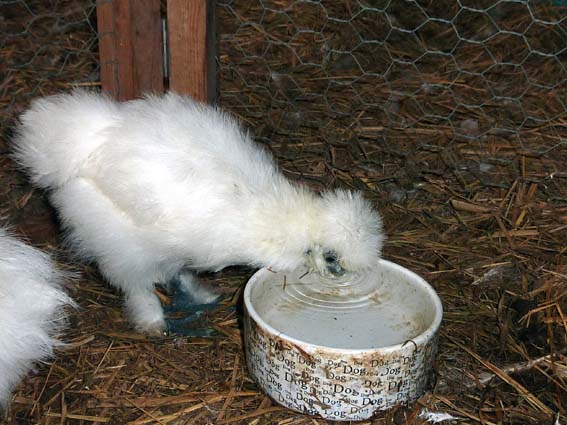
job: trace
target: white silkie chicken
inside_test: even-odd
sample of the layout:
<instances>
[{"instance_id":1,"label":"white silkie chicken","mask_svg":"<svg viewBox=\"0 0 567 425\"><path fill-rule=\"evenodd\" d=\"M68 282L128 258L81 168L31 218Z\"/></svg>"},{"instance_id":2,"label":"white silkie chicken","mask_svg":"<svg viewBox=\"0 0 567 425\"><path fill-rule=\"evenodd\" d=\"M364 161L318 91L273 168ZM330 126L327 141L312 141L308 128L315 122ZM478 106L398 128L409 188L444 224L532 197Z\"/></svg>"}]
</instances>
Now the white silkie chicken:
<instances>
[{"instance_id":1,"label":"white silkie chicken","mask_svg":"<svg viewBox=\"0 0 567 425\"><path fill-rule=\"evenodd\" d=\"M68 233L68 240L84 258L95 260L106 279L124 292L127 311L136 329L151 334L162 333L167 327L162 307L154 291L155 283L177 280L190 301L199 304L211 302L218 296L197 283L193 273L208 270L217 271L231 265L269 266L280 271L306 265L324 275L339 275L372 267L379 257L383 240L381 218L360 194L342 190L318 194L288 181L278 169L273 160L228 114L173 93L122 103L118 103L101 94L76 90L72 93L37 100L22 117L15 143L17 160L28 170L34 183L50 191L52 200Z\"/></svg>"},{"instance_id":2,"label":"white silkie chicken","mask_svg":"<svg viewBox=\"0 0 567 425\"><path fill-rule=\"evenodd\" d=\"M57 338L66 322L65 307L74 304L61 288L65 275L56 268L47 254L8 235L4 229L0 228L0 410L7 410L12 391L36 363L47 360L53 353L54 348L62 344Z\"/></svg>"}]
</instances>

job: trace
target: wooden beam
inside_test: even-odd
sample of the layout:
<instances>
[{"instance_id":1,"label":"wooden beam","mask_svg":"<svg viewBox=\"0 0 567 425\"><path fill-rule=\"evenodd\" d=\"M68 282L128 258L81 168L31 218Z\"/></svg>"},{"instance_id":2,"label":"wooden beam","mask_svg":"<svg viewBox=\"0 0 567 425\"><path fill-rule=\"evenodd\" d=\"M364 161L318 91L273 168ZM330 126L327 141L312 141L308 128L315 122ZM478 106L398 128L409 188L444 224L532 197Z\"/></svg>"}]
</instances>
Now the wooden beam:
<instances>
[{"instance_id":1,"label":"wooden beam","mask_svg":"<svg viewBox=\"0 0 567 425\"><path fill-rule=\"evenodd\" d=\"M106 92L115 95L117 88L116 72L115 71L116 66L115 53L114 30L113 7L112 1L107 1L97 0L96 4L97 26L99 49L100 77L103 89Z\"/></svg>"},{"instance_id":2,"label":"wooden beam","mask_svg":"<svg viewBox=\"0 0 567 425\"><path fill-rule=\"evenodd\" d=\"M103 90L120 100L128 100L138 97L147 92L163 92L163 79L162 28L160 12L160 0L97 0L97 16L99 36L99 46L101 70L101 79Z\"/></svg>"},{"instance_id":3,"label":"wooden beam","mask_svg":"<svg viewBox=\"0 0 567 425\"><path fill-rule=\"evenodd\" d=\"M168 39L169 63L169 88L179 93L189 95L198 101L214 103L217 95L216 50L214 0L167 0Z\"/></svg>"}]
</instances>

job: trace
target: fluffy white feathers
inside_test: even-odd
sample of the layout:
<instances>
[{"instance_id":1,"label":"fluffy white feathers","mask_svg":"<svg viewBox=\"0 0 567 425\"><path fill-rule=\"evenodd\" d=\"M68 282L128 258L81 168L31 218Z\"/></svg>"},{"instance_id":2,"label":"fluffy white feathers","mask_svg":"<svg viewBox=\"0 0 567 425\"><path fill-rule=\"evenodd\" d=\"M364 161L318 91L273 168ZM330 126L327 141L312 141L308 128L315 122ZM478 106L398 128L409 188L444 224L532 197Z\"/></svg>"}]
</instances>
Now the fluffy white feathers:
<instances>
[{"instance_id":1,"label":"fluffy white feathers","mask_svg":"<svg viewBox=\"0 0 567 425\"><path fill-rule=\"evenodd\" d=\"M41 187L47 188L60 185L76 174L84 162L97 147L105 141L103 131L115 124L117 111L113 103L107 101L101 97L92 96L85 92L77 91L74 96L70 97L57 96L36 100L32 109L22 116L21 136L18 145L19 155L26 158L26 164L34 171L31 176L34 183ZM58 112L55 116L52 112L56 108Z\"/></svg>"},{"instance_id":2,"label":"fluffy white feathers","mask_svg":"<svg viewBox=\"0 0 567 425\"><path fill-rule=\"evenodd\" d=\"M66 322L64 306L74 304L60 287L65 276L55 268L49 256L38 249L29 246L7 235L6 231L0 228L0 408L6 408L12 391L19 382L37 362L45 360L51 356L54 350L60 343L57 337Z\"/></svg>"},{"instance_id":3,"label":"fluffy white feathers","mask_svg":"<svg viewBox=\"0 0 567 425\"><path fill-rule=\"evenodd\" d=\"M126 292L126 304L133 320L139 329L150 332L163 328L163 312L153 292L154 283L167 281L184 266L197 270L218 270L234 263L287 269L310 263L326 274L326 253L334 253L341 267L348 270L360 270L373 266L380 253L383 237L380 217L358 193L338 191L320 196L290 182L280 173L270 156L227 114L172 93L119 104L97 93L78 92L38 100L21 118L22 123L15 141L16 157L30 173L34 182L51 190L51 197L68 232L68 240L83 257L95 259L106 279Z\"/></svg>"}]
</instances>

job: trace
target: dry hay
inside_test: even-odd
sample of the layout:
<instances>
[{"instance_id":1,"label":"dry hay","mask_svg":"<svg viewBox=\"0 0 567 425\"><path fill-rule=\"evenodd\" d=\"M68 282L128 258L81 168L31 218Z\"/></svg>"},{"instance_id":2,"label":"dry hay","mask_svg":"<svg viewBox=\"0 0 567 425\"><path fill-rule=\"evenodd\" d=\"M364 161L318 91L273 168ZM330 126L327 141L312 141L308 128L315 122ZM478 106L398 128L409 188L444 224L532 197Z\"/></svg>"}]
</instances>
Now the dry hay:
<instances>
[{"instance_id":1,"label":"dry hay","mask_svg":"<svg viewBox=\"0 0 567 425\"><path fill-rule=\"evenodd\" d=\"M565 83L558 84L553 90L519 84L510 67L496 67L483 79L474 74L490 60L482 46L465 43L450 56L430 55L412 66L375 75L359 69L366 61L381 69L385 45L390 55L417 60L423 52L423 42L442 50L449 35L435 36L441 29L427 26L417 37L399 35L375 50L353 49L351 29L339 21L329 22L328 17L339 16L369 2L335 2L323 13L312 4L301 4L282 14L288 3L272 1L266 10L260 2L236 1L218 8L220 36L221 104L240 117L275 154L287 175L317 188L341 186L364 190L383 213L389 239L383 255L421 274L438 290L445 308L435 386L414 405L378 415L373 424L425 424L424 412L443 412L456 418L453 423L506 424L561 424L567 413L567 264L564 256L567 237L567 171ZM15 115L26 107L30 99L79 84L97 84L97 68L92 29L91 2L66 1L33 10L41 18L26 27L21 11L13 12L11 33L24 35L7 37L7 20L0 21L1 68L0 95L2 138L0 142L0 222L13 225L18 233L59 256L61 266L80 271L80 277L69 286L81 309L72 313L73 326L66 338L70 345L50 364L42 365L16 390L7 424L45 423L272 424L322 424L326 421L295 414L276 405L259 391L245 371L238 312L223 307L209 317L220 336L214 339L149 339L130 330L122 313L120 295L105 285L94 267L72 263L60 245L56 221L42 193L33 190L8 157L7 141ZM235 304L251 270L236 268L203 278L219 283ZM558 77L553 62L526 63L525 72L545 82ZM526 49L499 35L490 47L500 57L517 57ZM505 9L496 22L511 31L531 17ZM420 2L430 13L451 14L455 3L427 2ZM554 33L544 26L529 37L549 47ZM55 25L58 16L71 10L78 13L71 26ZM371 21L360 19L357 24L360 31L376 31ZM401 25L411 26L415 15L401 12ZM294 29L303 25L317 30L298 35ZM355 51L354 55L325 54L326 50ZM494 91L512 93L510 99L494 98ZM468 1L472 8L496 2ZM527 90L519 101L513 90ZM486 27L486 22L473 23L478 31Z\"/></svg>"}]
</instances>

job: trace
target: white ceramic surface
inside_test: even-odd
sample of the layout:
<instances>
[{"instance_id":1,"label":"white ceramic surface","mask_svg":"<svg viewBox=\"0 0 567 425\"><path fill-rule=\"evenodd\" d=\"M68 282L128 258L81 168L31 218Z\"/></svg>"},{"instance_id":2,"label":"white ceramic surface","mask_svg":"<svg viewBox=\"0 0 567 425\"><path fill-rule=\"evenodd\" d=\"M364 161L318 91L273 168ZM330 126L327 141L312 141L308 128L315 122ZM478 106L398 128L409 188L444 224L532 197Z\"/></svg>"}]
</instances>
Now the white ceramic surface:
<instances>
[{"instance_id":1,"label":"white ceramic surface","mask_svg":"<svg viewBox=\"0 0 567 425\"><path fill-rule=\"evenodd\" d=\"M277 402L294 410L335 420L361 420L372 416L375 412L415 400L423 393L429 380L431 366L437 346L435 337L442 318L442 306L437 294L423 279L405 268L381 259L373 274L368 276L350 276L340 281L323 279L315 274L306 274L303 270L287 273L262 269L251 278L245 290L245 340L248 367L259 385Z\"/></svg>"}]
</instances>

